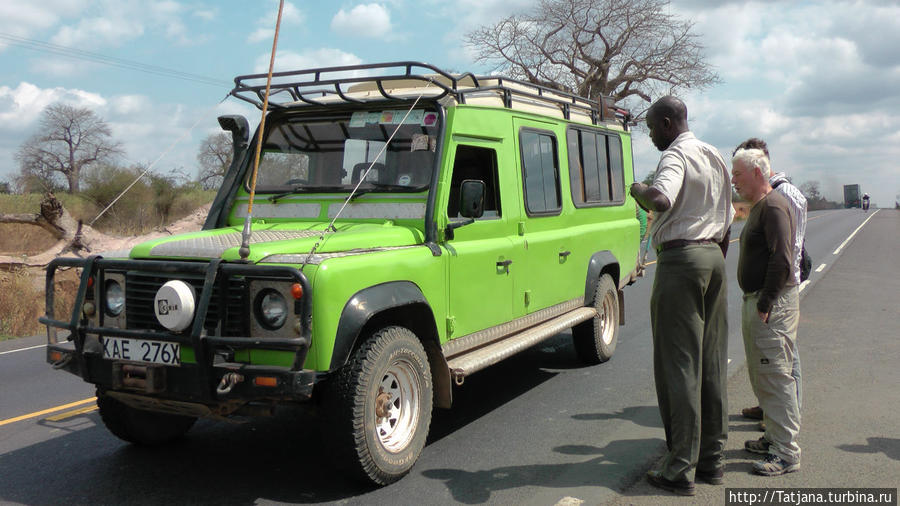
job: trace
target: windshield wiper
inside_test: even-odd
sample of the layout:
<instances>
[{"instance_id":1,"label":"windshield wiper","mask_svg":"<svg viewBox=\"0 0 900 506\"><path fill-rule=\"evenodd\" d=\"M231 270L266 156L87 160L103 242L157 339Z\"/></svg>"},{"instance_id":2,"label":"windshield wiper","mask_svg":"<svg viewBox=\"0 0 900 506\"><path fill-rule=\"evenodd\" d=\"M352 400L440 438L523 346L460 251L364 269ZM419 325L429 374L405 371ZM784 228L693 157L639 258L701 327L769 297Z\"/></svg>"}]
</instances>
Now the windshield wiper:
<instances>
[{"instance_id":1,"label":"windshield wiper","mask_svg":"<svg viewBox=\"0 0 900 506\"><path fill-rule=\"evenodd\" d=\"M296 194L304 193L327 192L334 192L345 191L348 189L343 186L317 186L299 185L291 188L289 191L273 195L267 198L272 204L285 197Z\"/></svg>"}]
</instances>

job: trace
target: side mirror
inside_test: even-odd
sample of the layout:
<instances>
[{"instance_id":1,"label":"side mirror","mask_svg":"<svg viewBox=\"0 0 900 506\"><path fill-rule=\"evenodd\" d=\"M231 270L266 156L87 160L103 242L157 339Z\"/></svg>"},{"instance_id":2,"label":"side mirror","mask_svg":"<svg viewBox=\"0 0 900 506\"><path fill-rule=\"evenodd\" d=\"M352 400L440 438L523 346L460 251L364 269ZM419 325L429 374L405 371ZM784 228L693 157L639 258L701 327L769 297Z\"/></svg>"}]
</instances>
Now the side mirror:
<instances>
[{"instance_id":1,"label":"side mirror","mask_svg":"<svg viewBox=\"0 0 900 506\"><path fill-rule=\"evenodd\" d=\"M460 193L460 215L466 218L479 218L483 216L484 210L485 182L478 180L463 180L461 184Z\"/></svg>"},{"instance_id":2,"label":"side mirror","mask_svg":"<svg viewBox=\"0 0 900 506\"><path fill-rule=\"evenodd\" d=\"M249 139L249 124L247 119L240 115L224 115L218 117L218 121L222 129L232 133L233 147L235 154L247 148Z\"/></svg>"}]
</instances>

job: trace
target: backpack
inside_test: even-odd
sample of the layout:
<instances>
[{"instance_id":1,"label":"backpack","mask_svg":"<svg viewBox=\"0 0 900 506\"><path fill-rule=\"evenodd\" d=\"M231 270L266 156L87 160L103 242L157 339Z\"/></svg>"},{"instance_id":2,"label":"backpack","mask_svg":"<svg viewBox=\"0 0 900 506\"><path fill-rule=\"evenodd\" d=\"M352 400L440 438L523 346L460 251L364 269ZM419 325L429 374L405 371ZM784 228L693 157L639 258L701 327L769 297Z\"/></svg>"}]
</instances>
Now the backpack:
<instances>
[{"instance_id":1,"label":"backpack","mask_svg":"<svg viewBox=\"0 0 900 506\"><path fill-rule=\"evenodd\" d=\"M805 237L801 247L800 274L800 282L806 281L809 277L811 271L812 265L812 261L810 256L805 248ZM777 187L785 181L782 180L773 185L773 189Z\"/></svg>"},{"instance_id":2,"label":"backpack","mask_svg":"<svg viewBox=\"0 0 900 506\"><path fill-rule=\"evenodd\" d=\"M800 273L800 278L801 282L806 281L809 277L812 266L812 261L810 256L805 248L805 239L801 248Z\"/></svg>"}]
</instances>

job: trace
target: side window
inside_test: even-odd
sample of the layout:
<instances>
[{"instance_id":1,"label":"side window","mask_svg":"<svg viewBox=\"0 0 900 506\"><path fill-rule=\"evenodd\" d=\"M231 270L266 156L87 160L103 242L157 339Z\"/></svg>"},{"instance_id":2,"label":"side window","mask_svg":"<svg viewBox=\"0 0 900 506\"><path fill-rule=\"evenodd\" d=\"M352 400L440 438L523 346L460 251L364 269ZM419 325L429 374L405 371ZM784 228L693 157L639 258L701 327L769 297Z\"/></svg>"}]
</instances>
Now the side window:
<instances>
[{"instance_id":1,"label":"side window","mask_svg":"<svg viewBox=\"0 0 900 506\"><path fill-rule=\"evenodd\" d=\"M555 135L529 130L522 130L520 134L520 144L525 194L525 206L528 214L554 214L561 209L561 201L557 151Z\"/></svg>"},{"instance_id":2,"label":"side window","mask_svg":"<svg viewBox=\"0 0 900 506\"><path fill-rule=\"evenodd\" d=\"M456 150L453 167L447 214L449 218L459 218L460 188L463 181L471 179L483 181L485 185L484 212L482 219L489 218L495 218L501 216L500 197L498 179L497 157L494 149L463 145L459 145Z\"/></svg>"},{"instance_id":3,"label":"side window","mask_svg":"<svg viewBox=\"0 0 900 506\"><path fill-rule=\"evenodd\" d=\"M609 135L591 130L570 128L567 133L567 143L569 155L569 170L573 201L577 207L605 205L624 201L625 193L621 138L616 135Z\"/></svg>"}]
</instances>

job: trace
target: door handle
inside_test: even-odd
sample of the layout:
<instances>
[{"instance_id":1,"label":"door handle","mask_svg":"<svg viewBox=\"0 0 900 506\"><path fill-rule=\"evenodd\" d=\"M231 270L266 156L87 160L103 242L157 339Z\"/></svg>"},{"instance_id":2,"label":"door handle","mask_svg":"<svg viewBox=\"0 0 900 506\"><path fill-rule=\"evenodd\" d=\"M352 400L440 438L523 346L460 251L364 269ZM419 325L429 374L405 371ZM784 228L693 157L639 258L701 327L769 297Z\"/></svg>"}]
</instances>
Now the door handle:
<instances>
[{"instance_id":1,"label":"door handle","mask_svg":"<svg viewBox=\"0 0 900 506\"><path fill-rule=\"evenodd\" d=\"M559 253L559 255L561 258L565 258L569 256L571 253L571 251L563 251Z\"/></svg>"},{"instance_id":2,"label":"door handle","mask_svg":"<svg viewBox=\"0 0 900 506\"><path fill-rule=\"evenodd\" d=\"M498 261L496 262L496 266L499 267L504 267L508 268L508 267L512 262L512 260L506 259L508 260Z\"/></svg>"}]
</instances>

